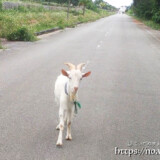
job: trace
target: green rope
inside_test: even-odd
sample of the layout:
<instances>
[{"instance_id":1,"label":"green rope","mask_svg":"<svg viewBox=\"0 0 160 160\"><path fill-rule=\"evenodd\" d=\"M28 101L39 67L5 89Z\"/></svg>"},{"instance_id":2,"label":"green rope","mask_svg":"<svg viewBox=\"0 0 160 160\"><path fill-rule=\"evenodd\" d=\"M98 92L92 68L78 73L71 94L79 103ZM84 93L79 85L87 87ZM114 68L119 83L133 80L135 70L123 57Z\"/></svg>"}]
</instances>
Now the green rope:
<instances>
[{"instance_id":1,"label":"green rope","mask_svg":"<svg viewBox=\"0 0 160 160\"><path fill-rule=\"evenodd\" d=\"M74 101L75 109L75 114L79 113L78 112L77 105L79 109L81 109L81 105L78 101Z\"/></svg>"}]
</instances>

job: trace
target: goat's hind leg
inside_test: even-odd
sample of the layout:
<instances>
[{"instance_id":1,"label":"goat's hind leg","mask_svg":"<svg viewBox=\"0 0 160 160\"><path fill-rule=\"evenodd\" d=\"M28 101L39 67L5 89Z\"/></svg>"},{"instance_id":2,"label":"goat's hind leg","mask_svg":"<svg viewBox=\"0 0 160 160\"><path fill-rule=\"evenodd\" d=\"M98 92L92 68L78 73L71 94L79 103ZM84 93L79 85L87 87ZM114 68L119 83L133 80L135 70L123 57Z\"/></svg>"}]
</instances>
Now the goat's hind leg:
<instances>
[{"instance_id":1,"label":"goat's hind leg","mask_svg":"<svg viewBox=\"0 0 160 160\"><path fill-rule=\"evenodd\" d=\"M63 114L64 120L64 124L67 120L67 116L66 118L67 115L65 114L67 114L65 109ZM60 130L60 121L59 123L56 127L56 130Z\"/></svg>"},{"instance_id":2,"label":"goat's hind leg","mask_svg":"<svg viewBox=\"0 0 160 160\"><path fill-rule=\"evenodd\" d=\"M56 130L60 130L60 123L56 126Z\"/></svg>"}]
</instances>

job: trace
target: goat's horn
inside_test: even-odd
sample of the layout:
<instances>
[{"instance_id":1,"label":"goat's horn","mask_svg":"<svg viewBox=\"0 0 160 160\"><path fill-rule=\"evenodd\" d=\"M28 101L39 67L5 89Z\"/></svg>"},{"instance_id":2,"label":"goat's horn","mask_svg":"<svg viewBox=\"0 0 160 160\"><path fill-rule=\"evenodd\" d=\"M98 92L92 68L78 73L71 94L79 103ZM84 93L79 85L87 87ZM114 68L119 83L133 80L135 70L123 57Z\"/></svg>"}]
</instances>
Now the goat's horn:
<instances>
[{"instance_id":1,"label":"goat's horn","mask_svg":"<svg viewBox=\"0 0 160 160\"><path fill-rule=\"evenodd\" d=\"M74 66L76 65L74 65L71 63L63 63L68 66L70 70L77 68Z\"/></svg>"},{"instance_id":2,"label":"goat's horn","mask_svg":"<svg viewBox=\"0 0 160 160\"><path fill-rule=\"evenodd\" d=\"M81 72L83 66L85 66L85 63L81 63L77 65L77 70L78 68Z\"/></svg>"}]
</instances>

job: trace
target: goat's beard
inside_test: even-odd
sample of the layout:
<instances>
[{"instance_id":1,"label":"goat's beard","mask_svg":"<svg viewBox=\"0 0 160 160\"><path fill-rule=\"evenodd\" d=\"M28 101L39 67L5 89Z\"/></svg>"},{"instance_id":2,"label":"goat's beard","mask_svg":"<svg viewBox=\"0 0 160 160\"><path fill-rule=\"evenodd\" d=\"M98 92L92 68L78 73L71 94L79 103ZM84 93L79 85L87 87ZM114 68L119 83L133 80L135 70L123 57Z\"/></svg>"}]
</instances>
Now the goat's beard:
<instances>
[{"instance_id":1,"label":"goat's beard","mask_svg":"<svg viewBox=\"0 0 160 160\"><path fill-rule=\"evenodd\" d=\"M70 101L75 101L76 99L77 98L76 93L70 93Z\"/></svg>"}]
</instances>

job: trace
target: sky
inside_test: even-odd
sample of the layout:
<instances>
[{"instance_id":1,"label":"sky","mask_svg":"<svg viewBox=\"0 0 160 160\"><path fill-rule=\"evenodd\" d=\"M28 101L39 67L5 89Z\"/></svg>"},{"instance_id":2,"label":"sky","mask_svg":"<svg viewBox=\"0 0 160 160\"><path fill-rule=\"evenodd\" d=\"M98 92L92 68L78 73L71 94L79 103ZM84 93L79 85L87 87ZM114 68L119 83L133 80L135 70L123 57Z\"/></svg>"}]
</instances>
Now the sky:
<instances>
[{"instance_id":1,"label":"sky","mask_svg":"<svg viewBox=\"0 0 160 160\"><path fill-rule=\"evenodd\" d=\"M114 6L118 8L122 6L128 6L134 1L132 0L103 0Z\"/></svg>"}]
</instances>

